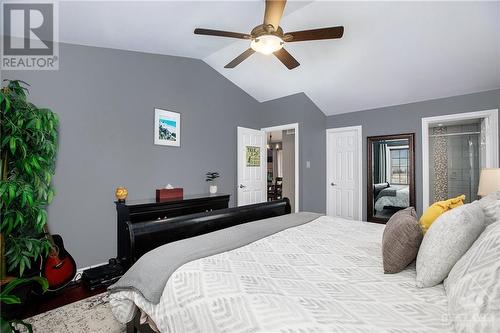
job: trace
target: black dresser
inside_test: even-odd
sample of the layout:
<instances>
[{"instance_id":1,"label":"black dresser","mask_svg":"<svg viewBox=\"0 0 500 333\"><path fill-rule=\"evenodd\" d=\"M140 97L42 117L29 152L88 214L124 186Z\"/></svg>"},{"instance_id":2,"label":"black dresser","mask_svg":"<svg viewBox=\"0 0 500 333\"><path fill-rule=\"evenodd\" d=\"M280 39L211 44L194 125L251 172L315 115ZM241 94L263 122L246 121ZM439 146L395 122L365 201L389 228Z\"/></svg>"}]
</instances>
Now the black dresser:
<instances>
[{"instance_id":1,"label":"black dresser","mask_svg":"<svg viewBox=\"0 0 500 333\"><path fill-rule=\"evenodd\" d=\"M128 223L133 224L155 220L165 220L174 217L228 208L230 195L228 194L204 194L200 195L188 195L178 199L173 199L163 200L158 202L154 199L144 200L127 201L123 203L119 202L115 202L117 211L117 256L120 260L125 261L129 258L130 252L130 236L128 228ZM175 235L172 235L172 239L175 239Z\"/></svg>"}]
</instances>

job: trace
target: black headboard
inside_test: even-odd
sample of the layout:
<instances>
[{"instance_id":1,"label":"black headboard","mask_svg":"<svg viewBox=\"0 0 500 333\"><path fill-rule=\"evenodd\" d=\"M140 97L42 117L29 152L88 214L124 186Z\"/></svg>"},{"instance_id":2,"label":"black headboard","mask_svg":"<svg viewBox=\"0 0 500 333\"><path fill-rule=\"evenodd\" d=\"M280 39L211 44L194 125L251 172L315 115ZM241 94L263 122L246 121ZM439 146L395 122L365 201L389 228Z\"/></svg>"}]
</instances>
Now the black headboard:
<instances>
[{"instance_id":1,"label":"black headboard","mask_svg":"<svg viewBox=\"0 0 500 333\"><path fill-rule=\"evenodd\" d=\"M130 257L126 259L125 266L130 265L147 252L159 246L175 241L192 237L241 224L263 219L292 213L289 199L285 198L281 200L239 207L216 210L208 212L186 215L165 219L133 223L127 222L127 228L129 233Z\"/></svg>"}]
</instances>

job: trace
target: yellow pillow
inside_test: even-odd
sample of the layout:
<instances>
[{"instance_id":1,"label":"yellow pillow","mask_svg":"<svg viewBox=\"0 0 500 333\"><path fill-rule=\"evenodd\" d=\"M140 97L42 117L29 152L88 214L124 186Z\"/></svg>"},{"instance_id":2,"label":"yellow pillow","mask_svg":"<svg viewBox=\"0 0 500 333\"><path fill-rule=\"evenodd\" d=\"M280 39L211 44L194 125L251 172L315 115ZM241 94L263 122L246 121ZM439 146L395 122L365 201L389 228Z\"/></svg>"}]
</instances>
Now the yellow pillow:
<instances>
[{"instance_id":1,"label":"yellow pillow","mask_svg":"<svg viewBox=\"0 0 500 333\"><path fill-rule=\"evenodd\" d=\"M419 221L422 228L424 235L435 220L441 215L445 212L452 209L464 204L465 195L461 195L447 200L437 202L433 204L424 212Z\"/></svg>"}]
</instances>

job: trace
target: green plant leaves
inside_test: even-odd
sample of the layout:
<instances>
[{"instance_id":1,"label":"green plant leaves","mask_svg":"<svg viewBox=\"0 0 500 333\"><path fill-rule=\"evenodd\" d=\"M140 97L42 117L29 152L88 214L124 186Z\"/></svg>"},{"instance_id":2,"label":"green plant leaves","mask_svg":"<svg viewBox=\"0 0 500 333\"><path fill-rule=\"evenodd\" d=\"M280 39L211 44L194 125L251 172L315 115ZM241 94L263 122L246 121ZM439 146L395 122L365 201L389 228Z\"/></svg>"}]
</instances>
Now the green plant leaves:
<instances>
[{"instance_id":1,"label":"green plant leaves","mask_svg":"<svg viewBox=\"0 0 500 333\"><path fill-rule=\"evenodd\" d=\"M35 277L27 279L19 278L10 281L0 294L0 302L6 304L19 304L21 301L18 296L9 294L14 290L15 286L16 287L23 284L34 283L38 283L42 288L44 293L48 288L48 283L46 279L41 277ZM16 320L8 321L0 317L0 330L2 333L9 332L20 332L13 327L23 326L29 332L33 332L31 325L27 323L20 320Z\"/></svg>"},{"instance_id":2,"label":"green plant leaves","mask_svg":"<svg viewBox=\"0 0 500 333\"><path fill-rule=\"evenodd\" d=\"M11 137L9 141L9 146L12 153L14 155L16 151L16 139L15 137Z\"/></svg>"},{"instance_id":3,"label":"green plant leaves","mask_svg":"<svg viewBox=\"0 0 500 333\"><path fill-rule=\"evenodd\" d=\"M10 322L1 317L0 318L0 331L3 333L11 333L13 332L10 325Z\"/></svg>"},{"instance_id":4,"label":"green plant leaves","mask_svg":"<svg viewBox=\"0 0 500 333\"><path fill-rule=\"evenodd\" d=\"M47 193L47 203L51 204L50 203L52 202L55 195L55 191L51 188L50 188Z\"/></svg>"},{"instance_id":5,"label":"green plant leaves","mask_svg":"<svg viewBox=\"0 0 500 333\"><path fill-rule=\"evenodd\" d=\"M29 236L31 231L25 229L27 228L23 227L25 230L23 237L16 238L14 237L10 237L10 247L8 248L6 253L8 260L9 267L15 267L18 269L20 276L24 273L25 268L30 268L33 260L39 259L40 256L46 256L50 248L50 244L46 238L40 238L31 230L33 236Z\"/></svg>"},{"instance_id":6,"label":"green plant leaves","mask_svg":"<svg viewBox=\"0 0 500 333\"><path fill-rule=\"evenodd\" d=\"M214 181L221 176L220 175L218 172L208 172L205 174L206 178L205 181L209 182L213 182Z\"/></svg>"},{"instance_id":7,"label":"green plant leaves","mask_svg":"<svg viewBox=\"0 0 500 333\"><path fill-rule=\"evenodd\" d=\"M8 197L10 202L15 198L16 192L16 184L14 183L10 183L8 186L8 192L9 196Z\"/></svg>"},{"instance_id":8,"label":"green plant leaves","mask_svg":"<svg viewBox=\"0 0 500 333\"><path fill-rule=\"evenodd\" d=\"M10 104L10 99L4 94L3 90L1 91L0 92L0 105L2 112L6 112L5 113L9 112L11 107Z\"/></svg>"},{"instance_id":9,"label":"green plant leaves","mask_svg":"<svg viewBox=\"0 0 500 333\"><path fill-rule=\"evenodd\" d=\"M57 148L59 117L48 108L39 108L27 100L28 84L19 80L7 81L5 88L0 89L1 125L0 147L2 164L2 177L0 181L0 232L5 236L7 264L10 271L18 270L20 277L40 255L48 254L49 244L44 235L43 230L48 218L46 210L47 205L54 200L55 192L51 184L54 173Z\"/></svg>"},{"instance_id":10,"label":"green plant leaves","mask_svg":"<svg viewBox=\"0 0 500 333\"><path fill-rule=\"evenodd\" d=\"M19 304L20 302L20 298L14 295L8 295L6 296L0 296L0 301L6 304Z\"/></svg>"},{"instance_id":11,"label":"green plant leaves","mask_svg":"<svg viewBox=\"0 0 500 333\"><path fill-rule=\"evenodd\" d=\"M40 209L36 218L37 229L41 231L47 220L47 213L45 210L41 209Z\"/></svg>"},{"instance_id":12,"label":"green plant leaves","mask_svg":"<svg viewBox=\"0 0 500 333\"><path fill-rule=\"evenodd\" d=\"M33 283L37 283L41 286L43 291L45 292L48 288L48 283L46 279L42 277L36 276L37 277L27 278L17 278L8 283L6 287L4 288L0 294L0 297L3 297L10 296L10 294L13 290L16 287L23 284Z\"/></svg>"}]
</instances>

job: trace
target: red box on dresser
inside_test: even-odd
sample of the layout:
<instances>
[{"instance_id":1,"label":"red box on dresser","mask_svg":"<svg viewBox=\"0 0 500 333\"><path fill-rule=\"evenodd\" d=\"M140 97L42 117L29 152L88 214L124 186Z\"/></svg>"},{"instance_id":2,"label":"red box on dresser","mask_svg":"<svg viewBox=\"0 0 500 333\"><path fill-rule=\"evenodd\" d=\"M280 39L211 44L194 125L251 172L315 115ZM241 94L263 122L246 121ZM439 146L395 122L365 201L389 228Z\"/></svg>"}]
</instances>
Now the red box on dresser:
<instances>
[{"instance_id":1,"label":"red box on dresser","mask_svg":"<svg viewBox=\"0 0 500 333\"><path fill-rule=\"evenodd\" d=\"M171 199L176 199L183 198L183 188L175 188L171 189L156 189L156 201L159 201Z\"/></svg>"}]
</instances>

